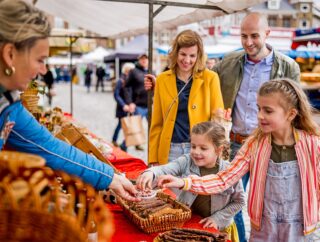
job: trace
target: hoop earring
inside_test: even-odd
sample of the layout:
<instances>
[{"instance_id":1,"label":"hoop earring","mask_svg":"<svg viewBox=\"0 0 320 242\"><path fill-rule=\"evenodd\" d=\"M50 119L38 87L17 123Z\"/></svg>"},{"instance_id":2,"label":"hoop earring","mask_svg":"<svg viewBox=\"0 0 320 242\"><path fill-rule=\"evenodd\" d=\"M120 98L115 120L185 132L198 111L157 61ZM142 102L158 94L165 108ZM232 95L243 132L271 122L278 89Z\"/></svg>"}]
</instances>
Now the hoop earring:
<instances>
[{"instance_id":1,"label":"hoop earring","mask_svg":"<svg viewBox=\"0 0 320 242\"><path fill-rule=\"evenodd\" d=\"M12 76L15 72L15 67L11 66L13 67L7 68L5 68L4 72L6 76Z\"/></svg>"}]
</instances>

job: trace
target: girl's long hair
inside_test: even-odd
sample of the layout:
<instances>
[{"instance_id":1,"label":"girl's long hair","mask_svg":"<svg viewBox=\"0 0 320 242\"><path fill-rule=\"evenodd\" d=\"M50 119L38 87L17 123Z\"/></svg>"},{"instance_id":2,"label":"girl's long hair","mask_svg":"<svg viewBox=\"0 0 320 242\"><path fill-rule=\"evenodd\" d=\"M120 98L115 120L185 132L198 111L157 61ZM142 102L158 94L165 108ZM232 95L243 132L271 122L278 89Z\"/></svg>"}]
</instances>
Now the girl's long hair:
<instances>
[{"instance_id":1,"label":"girl's long hair","mask_svg":"<svg viewBox=\"0 0 320 242\"><path fill-rule=\"evenodd\" d=\"M267 96L275 93L279 93L281 98L280 105L286 110L293 108L297 110L297 114L292 122L292 126L297 129L303 130L310 134L320 136L320 130L319 126L313 119L312 114L317 112L310 104L306 95L300 86L295 82L291 80L286 78L277 79L266 82L261 86L258 92L258 96ZM262 135L262 131L258 127L253 134L254 137L259 139Z\"/></svg>"}]
</instances>

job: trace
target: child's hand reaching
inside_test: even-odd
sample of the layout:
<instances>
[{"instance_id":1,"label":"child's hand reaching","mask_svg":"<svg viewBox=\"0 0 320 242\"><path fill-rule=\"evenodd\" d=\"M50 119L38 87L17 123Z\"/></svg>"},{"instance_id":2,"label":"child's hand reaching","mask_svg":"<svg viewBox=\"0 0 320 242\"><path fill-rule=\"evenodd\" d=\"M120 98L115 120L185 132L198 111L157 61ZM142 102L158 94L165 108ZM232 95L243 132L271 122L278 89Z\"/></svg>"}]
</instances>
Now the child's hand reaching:
<instances>
[{"instance_id":1,"label":"child's hand reaching","mask_svg":"<svg viewBox=\"0 0 320 242\"><path fill-rule=\"evenodd\" d=\"M158 187L163 188L183 188L184 186L184 180L181 178L175 177L171 175L163 175L158 178Z\"/></svg>"},{"instance_id":2,"label":"child's hand reaching","mask_svg":"<svg viewBox=\"0 0 320 242\"><path fill-rule=\"evenodd\" d=\"M152 189L152 185L153 177L154 175L152 171L148 171L143 173L137 178L136 183L136 185L138 189L144 191L146 189Z\"/></svg>"},{"instance_id":3,"label":"child's hand reaching","mask_svg":"<svg viewBox=\"0 0 320 242\"><path fill-rule=\"evenodd\" d=\"M218 230L218 227L216 223L211 217L206 217L208 218L205 218L199 221L201 222L198 223L203 224L203 228L214 228Z\"/></svg>"}]
</instances>

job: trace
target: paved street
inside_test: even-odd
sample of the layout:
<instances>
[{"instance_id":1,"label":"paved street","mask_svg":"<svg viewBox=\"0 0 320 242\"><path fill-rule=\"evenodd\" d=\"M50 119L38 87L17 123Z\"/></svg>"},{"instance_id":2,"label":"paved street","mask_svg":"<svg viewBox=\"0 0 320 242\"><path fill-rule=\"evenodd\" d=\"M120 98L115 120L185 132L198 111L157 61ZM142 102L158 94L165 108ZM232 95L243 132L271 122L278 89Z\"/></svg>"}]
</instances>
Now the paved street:
<instances>
[{"instance_id":1,"label":"paved street","mask_svg":"<svg viewBox=\"0 0 320 242\"><path fill-rule=\"evenodd\" d=\"M113 94L110 90L106 92L95 92L94 88L91 88L91 92L87 94L85 86L74 85L73 104L73 115L75 119L84 125L95 134L100 137L105 139L107 141L111 141L114 129L116 126L118 121L115 117L115 109L116 105L113 96ZM59 106L66 112L70 112L70 84L63 83L55 85L55 90L57 94L53 99L53 103L52 107ZM134 147L128 147L128 153L140 158L145 161L147 160L147 155L146 151L147 145L144 145L145 151L136 151ZM249 238L249 231L250 223L247 215L246 208L244 209L246 229ZM320 231L318 230L316 241L320 241ZM122 142L123 136L121 132L118 142ZM144 121L145 129L147 131L147 122ZM318 116L318 120L320 123L320 119Z\"/></svg>"}]
</instances>

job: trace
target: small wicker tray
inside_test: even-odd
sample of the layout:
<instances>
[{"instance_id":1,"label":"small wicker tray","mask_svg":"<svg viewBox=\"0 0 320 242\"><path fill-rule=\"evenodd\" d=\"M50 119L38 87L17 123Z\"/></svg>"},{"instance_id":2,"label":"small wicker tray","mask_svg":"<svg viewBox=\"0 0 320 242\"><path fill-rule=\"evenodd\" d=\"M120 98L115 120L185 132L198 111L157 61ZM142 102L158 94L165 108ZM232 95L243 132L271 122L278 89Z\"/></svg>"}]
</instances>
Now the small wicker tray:
<instances>
[{"instance_id":1,"label":"small wicker tray","mask_svg":"<svg viewBox=\"0 0 320 242\"><path fill-rule=\"evenodd\" d=\"M158 192L156 196L163 200L172 204L174 208L184 211L179 215L167 214L157 217L149 218L143 218L139 216L136 212L130 209L126 201L117 196L118 204L122 207L124 212L127 217L143 231L146 233L150 233L166 231L176 227L181 227L185 222L191 218L191 211L189 207L173 199L171 196L161 192Z\"/></svg>"}]
</instances>

